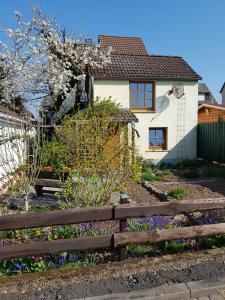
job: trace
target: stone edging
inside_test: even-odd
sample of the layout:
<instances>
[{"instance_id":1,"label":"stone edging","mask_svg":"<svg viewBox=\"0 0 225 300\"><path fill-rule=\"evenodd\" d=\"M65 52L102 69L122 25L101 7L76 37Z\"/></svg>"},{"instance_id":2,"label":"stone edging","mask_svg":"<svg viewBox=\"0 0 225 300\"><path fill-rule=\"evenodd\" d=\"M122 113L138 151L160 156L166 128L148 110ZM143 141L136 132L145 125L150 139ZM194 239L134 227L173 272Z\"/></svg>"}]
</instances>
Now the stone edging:
<instances>
[{"instance_id":1,"label":"stone edging","mask_svg":"<svg viewBox=\"0 0 225 300\"><path fill-rule=\"evenodd\" d=\"M168 201L172 199L168 194L169 193L163 192L156 187L152 184L147 181L143 181L142 184L142 186L146 188L148 190L155 194L161 201Z\"/></svg>"},{"instance_id":2,"label":"stone edging","mask_svg":"<svg viewBox=\"0 0 225 300\"><path fill-rule=\"evenodd\" d=\"M193 281L185 283L178 283L169 285L167 284L155 288L126 293L97 296L93 297L81 298L79 299L88 300L116 300L125 299L160 300L177 300L200 299L215 299L219 300L225 299L225 277L196 281Z\"/></svg>"}]
</instances>

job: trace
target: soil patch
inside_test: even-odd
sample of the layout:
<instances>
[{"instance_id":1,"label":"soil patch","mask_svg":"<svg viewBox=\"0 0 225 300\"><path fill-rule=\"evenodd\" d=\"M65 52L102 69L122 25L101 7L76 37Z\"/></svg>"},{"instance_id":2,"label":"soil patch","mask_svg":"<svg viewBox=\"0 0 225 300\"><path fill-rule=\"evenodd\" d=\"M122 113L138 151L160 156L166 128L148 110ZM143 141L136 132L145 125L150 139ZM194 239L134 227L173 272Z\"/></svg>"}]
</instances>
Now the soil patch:
<instances>
[{"instance_id":1,"label":"soil patch","mask_svg":"<svg viewBox=\"0 0 225 300\"><path fill-rule=\"evenodd\" d=\"M159 202L159 198L153 193L149 191L140 184L136 183L137 182L133 182L129 184L128 188L132 202L139 203L145 203L149 204Z\"/></svg>"},{"instance_id":2,"label":"soil patch","mask_svg":"<svg viewBox=\"0 0 225 300\"><path fill-rule=\"evenodd\" d=\"M225 197L225 180L215 180L217 181L207 182L202 182L197 184L189 183L181 183L183 182L169 184L168 182L165 184L159 183L161 184L153 183L160 191L168 193L173 189L179 187L185 188L187 190L188 194L184 199L199 199L220 198Z\"/></svg>"}]
</instances>

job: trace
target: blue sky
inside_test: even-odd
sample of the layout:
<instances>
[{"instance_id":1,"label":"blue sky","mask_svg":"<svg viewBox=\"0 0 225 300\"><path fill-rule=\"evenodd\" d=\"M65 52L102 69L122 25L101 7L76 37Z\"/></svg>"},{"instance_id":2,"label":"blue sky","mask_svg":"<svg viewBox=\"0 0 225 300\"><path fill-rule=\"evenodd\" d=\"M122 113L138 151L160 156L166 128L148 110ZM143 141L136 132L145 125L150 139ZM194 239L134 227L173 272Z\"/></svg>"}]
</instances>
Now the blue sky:
<instances>
[{"instance_id":1,"label":"blue sky","mask_svg":"<svg viewBox=\"0 0 225 300\"><path fill-rule=\"evenodd\" d=\"M36 1L28 0L2 0L0 14L0 27L11 27L14 23L13 11L20 10L26 17L30 17L32 5L40 5L46 14L52 17L56 17L58 24L69 28L71 32L76 32L81 33L96 40L98 34L134 36L141 36L150 54L178 55L183 57L202 77L212 91L218 101L221 102L219 91L225 79L225 20L224 16L225 8L225 0L141 0L137 1L131 0L64 0L40 0Z\"/></svg>"}]
</instances>

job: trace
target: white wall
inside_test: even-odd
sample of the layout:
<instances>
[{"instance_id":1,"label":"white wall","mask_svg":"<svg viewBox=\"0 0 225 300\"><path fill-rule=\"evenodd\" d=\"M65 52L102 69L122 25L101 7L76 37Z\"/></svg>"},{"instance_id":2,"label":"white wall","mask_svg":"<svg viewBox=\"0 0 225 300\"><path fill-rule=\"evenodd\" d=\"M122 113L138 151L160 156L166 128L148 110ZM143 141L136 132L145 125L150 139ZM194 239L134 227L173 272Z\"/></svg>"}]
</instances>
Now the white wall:
<instances>
[{"instance_id":1,"label":"white wall","mask_svg":"<svg viewBox=\"0 0 225 300\"><path fill-rule=\"evenodd\" d=\"M196 136L198 97L198 86L197 82L183 82L185 95L179 100L175 98L173 94L168 97L168 91L171 90L173 82L171 81L158 81L156 84L156 112L143 112L135 113L139 120L139 122L135 125L141 137L135 139L140 153L145 158L153 159L155 162L164 161L173 163L179 160L196 158ZM129 81L123 80L94 80L94 97L100 96L102 98L111 96L116 102L121 104L124 107L129 108ZM149 149L149 127L168 127L168 149L151 151Z\"/></svg>"},{"instance_id":2,"label":"white wall","mask_svg":"<svg viewBox=\"0 0 225 300\"><path fill-rule=\"evenodd\" d=\"M22 138L18 138L23 136L24 128L24 121L22 120L0 112L0 193L3 188L4 184L6 184L13 176L13 172L18 169L19 166L23 163L26 156L26 142Z\"/></svg>"}]
</instances>

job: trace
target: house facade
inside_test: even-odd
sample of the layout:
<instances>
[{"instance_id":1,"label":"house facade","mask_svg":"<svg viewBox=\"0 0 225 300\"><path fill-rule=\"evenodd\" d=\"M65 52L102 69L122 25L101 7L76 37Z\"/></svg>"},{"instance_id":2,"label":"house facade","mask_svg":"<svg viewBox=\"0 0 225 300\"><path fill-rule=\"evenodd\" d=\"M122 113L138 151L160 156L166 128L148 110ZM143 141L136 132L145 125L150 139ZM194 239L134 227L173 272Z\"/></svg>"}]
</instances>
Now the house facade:
<instances>
[{"instance_id":1,"label":"house facade","mask_svg":"<svg viewBox=\"0 0 225 300\"><path fill-rule=\"evenodd\" d=\"M138 120L134 127L140 135L136 139L136 144L140 155L147 159L151 159L155 162L162 162L175 163L184 159L192 159L196 158L196 135L198 104L198 80L202 78L180 57L176 56L161 56L149 55L145 48L144 44L140 38L127 37L99 36L100 48L105 49L112 46L112 54L111 63L104 68L93 70L92 75L94 78L94 97L106 98L110 97L123 107L129 109L134 113ZM183 92L178 98L173 91L173 87L177 85L183 87Z\"/></svg>"},{"instance_id":2,"label":"house facade","mask_svg":"<svg viewBox=\"0 0 225 300\"><path fill-rule=\"evenodd\" d=\"M222 96L222 105L225 106L225 81L224 83L220 91L220 92Z\"/></svg>"}]
</instances>

